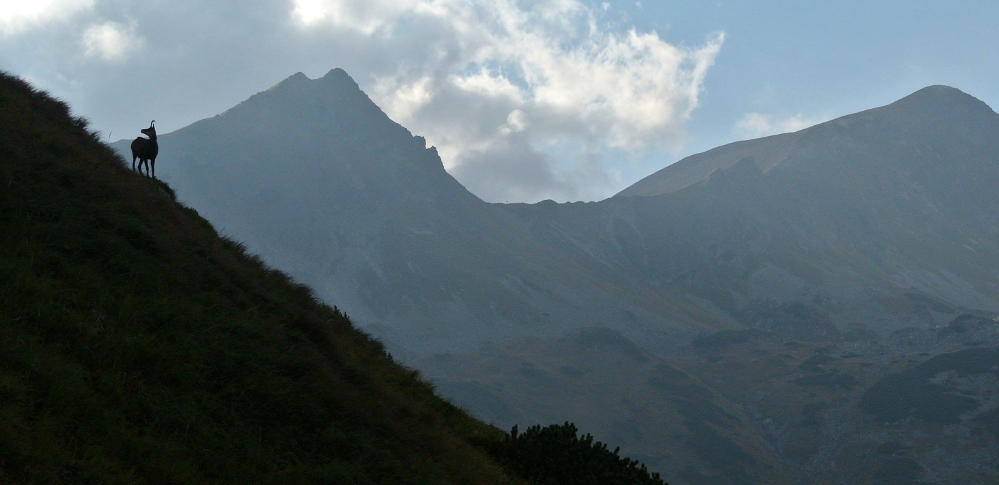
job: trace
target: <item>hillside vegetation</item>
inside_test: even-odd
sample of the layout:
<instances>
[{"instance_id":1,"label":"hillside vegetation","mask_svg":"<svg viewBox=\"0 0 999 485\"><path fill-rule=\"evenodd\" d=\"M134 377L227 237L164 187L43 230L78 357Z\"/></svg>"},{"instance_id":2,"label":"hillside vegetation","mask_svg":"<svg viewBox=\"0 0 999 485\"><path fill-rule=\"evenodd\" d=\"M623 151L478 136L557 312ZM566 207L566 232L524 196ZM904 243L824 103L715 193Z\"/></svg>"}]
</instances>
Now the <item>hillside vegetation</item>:
<instances>
[{"instance_id":1,"label":"hillside vegetation","mask_svg":"<svg viewBox=\"0 0 999 485\"><path fill-rule=\"evenodd\" d=\"M6 480L46 483L405 483L512 483L502 471L465 439L497 433L436 396L416 374L393 363L379 343L353 328L344 314L318 303L309 291L244 252L239 244L221 237L193 211L174 202L165 186L132 174L111 151L87 132L83 119L70 119L66 106L5 75L0 84L3 160L0 171L0 374L0 467Z\"/></svg>"},{"instance_id":2,"label":"hillside vegetation","mask_svg":"<svg viewBox=\"0 0 999 485\"><path fill-rule=\"evenodd\" d=\"M71 117L67 106L14 77L0 73L0 403L0 483L282 483L442 483L487 484L522 483L487 454L487 449L501 449L507 434L474 419L440 397L416 373L393 362L380 343L354 328L344 313L319 303L307 288L266 267L238 243L220 236L199 214L175 202L168 186L133 173L86 126L86 120Z\"/></svg>"}]
</instances>

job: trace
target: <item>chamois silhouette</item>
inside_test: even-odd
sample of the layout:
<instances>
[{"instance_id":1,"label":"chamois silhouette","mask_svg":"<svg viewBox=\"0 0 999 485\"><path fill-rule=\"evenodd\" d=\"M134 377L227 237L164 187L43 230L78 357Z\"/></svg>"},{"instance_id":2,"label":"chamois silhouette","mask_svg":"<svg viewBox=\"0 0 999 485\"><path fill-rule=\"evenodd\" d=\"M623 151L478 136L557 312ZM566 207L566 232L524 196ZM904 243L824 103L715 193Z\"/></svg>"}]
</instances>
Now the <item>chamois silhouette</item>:
<instances>
[{"instance_id":1,"label":"chamois silhouette","mask_svg":"<svg viewBox=\"0 0 999 485\"><path fill-rule=\"evenodd\" d=\"M131 149L133 157L132 167L133 171L136 170L136 159L139 159L138 170L142 174L142 167L144 162L146 165L146 175L151 175L155 179L155 159L158 153L158 147L156 131L154 126L155 120L152 120L149 128L139 130L150 138L137 137L131 144Z\"/></svg>"}]
</instances>

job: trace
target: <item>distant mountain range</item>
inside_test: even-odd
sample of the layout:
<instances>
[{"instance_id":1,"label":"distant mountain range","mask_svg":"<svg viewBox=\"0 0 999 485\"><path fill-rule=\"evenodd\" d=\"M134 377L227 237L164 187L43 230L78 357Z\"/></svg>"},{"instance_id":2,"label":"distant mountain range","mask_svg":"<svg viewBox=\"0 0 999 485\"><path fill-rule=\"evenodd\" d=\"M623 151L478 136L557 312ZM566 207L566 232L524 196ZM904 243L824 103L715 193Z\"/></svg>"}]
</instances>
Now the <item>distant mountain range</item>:
<instances>
[{"instance_id":1,"label":"distant mountain range","mask_svg":"<svg viewBox=\"0 0 999 485\"><path fill-rule=\"evenodd\" d=\"M159 137L161 174L182 199L231 236L315 289L321 297L346 309L357 321L386 340L393 349L421 351L454 349L527 335L556 335L581 325L605 325L614 320L635 336L648 329L692 334L702 331L697 309L687 301L664 296L658 287L598 260L574 257L532 235L527 226L501 208L481 201L448 175L435 149L389 119L343 70L337 69L314 81L299 73L221 114ZM124 153L129 150L124 140L115 146Z\"/></svg>"},{"instance_id":2,"label":"distant mountain range","mask_svg":"<svg viewBox=\"0 0 999 485\"><path fill-rule=\"evenodd\" d=\"M310 286L388 344L394 354L427 371L443 390L481 416L501 424L561 413L603 436L620 438L625 450L663 469L681 458L689 467L677 483L891 483L889 475L943 483L991 483L999 474L994 462L976 459L974 472L945 466L932 455L940 450L981 457L999 452L987 418L999 401L999 387L972 383L996 378L981 358L955 372L961 378L944 386L918 369L955 352L987 352L999 342L992 329L999 300L999 116L984 103L951 87L931 86L886 106L846 116L794 133L735 143L680 160L608 199L590 203L487 204L448 176L435 149L388 118L341 69L313 81L299 73L221 114L160 137L160 172L181 198L232 237ZM954 392L970 398L944 421L926 421L918 413L887 422L874 395L905 388L939 404ZM579 339L629 349L625 355L596 351ZM933 337L962 321L977 321L973 331ZM915 439L924 425L939 433L939 444ZM632 387L606 394L613 381Z\"/></svg>"},{"instance_id":3,"label":"distant mountain range","mask_svg":"<svg viewBox=\"0 0 999 485\"><path fill-rule=\"evenodd\" d=\"M999 116L983 103L955 89L933 85L887 106L847 116L797 132L732 144L689 157L642 180L608 200L587 204L515 204L507 207L537 234L571 254L585 254L637 275L660 288L682 292L733 325L766 330L794 338L867 338L916 324L924 326L945 323L960 309L999 310Z\"/></svg>"}]
</instances>

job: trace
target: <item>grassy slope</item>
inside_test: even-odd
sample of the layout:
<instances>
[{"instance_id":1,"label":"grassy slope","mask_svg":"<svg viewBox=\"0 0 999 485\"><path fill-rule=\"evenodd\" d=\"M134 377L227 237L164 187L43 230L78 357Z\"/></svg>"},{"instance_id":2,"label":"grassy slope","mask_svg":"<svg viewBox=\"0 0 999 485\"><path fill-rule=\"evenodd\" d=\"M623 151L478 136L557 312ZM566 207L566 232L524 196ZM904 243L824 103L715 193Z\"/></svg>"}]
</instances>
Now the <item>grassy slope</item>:
<instances>
[{"instance_id":1,"label":"grassy slope","mask_svg":"<svg viewBox=\"0 0 999 485\"><path fill-rule=\"evenodd\" d=\"M106 146L97 142L63 105L4 74L0 84L0 481L51 483L511 483L503 472L467 440L499 433L442 400L416 374L393 363L378 343L353 328L346 316L315 301L309 291L245 253L239 244L223 239L193 211L173 202L167 187L129 172Z\"/></svg>"}]
</instances>

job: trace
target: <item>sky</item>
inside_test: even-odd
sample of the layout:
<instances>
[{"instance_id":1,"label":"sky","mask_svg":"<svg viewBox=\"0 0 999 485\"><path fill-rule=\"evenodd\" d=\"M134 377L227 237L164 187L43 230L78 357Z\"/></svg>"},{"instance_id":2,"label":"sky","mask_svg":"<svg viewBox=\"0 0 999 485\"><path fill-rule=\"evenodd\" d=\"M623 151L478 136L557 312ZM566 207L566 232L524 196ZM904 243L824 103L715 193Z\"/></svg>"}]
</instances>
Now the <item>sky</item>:
<instances>
[{"instance_id":1,"label":"sky","mask_svg":"<svg viewBox=\"0 0 999 485\"><path fill-rule=\"evenodd\" d=\"M21 76L67 102L111 140L134 137L153 118L161 135L220 112L300 71L315 79L335 67L343 67L390 117L437 147L447 170L475 194L490 202L599 200L684 157L729 142L800 129L839 116L888 103L930 84L947 84L966 91L994 107L999 105L999 1L944 2L889 0L819 2L757 1L411 0L244 0L239 2L179 0L0 0L0 68Z\"/></svg>"}]
</instances>

